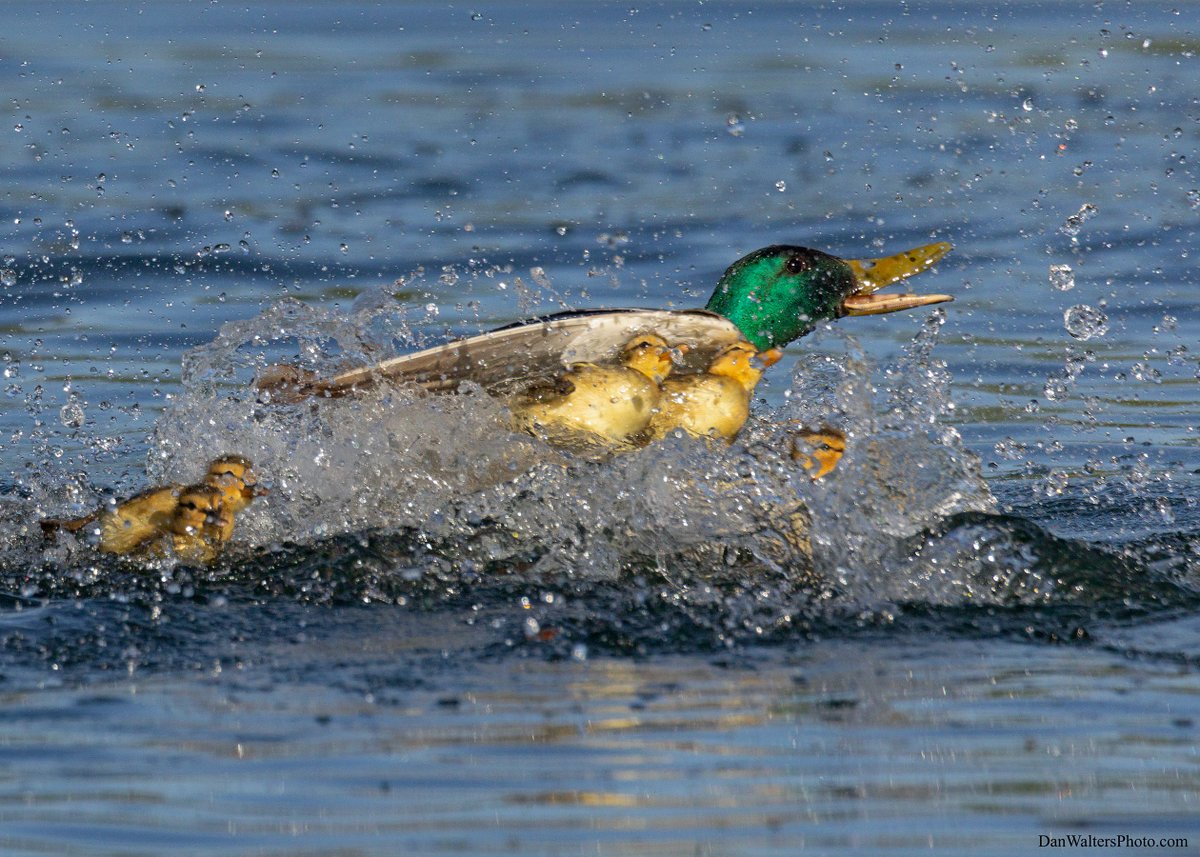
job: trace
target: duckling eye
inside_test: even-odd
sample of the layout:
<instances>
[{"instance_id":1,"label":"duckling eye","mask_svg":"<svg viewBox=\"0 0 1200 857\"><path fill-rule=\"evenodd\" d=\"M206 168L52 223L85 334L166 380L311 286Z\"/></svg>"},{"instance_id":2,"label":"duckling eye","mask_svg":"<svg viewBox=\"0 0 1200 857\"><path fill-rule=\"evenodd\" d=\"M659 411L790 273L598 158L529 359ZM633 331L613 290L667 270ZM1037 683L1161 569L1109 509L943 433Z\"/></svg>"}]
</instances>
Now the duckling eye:
<instances>
[{"instance_id":1,"label":"duckling eye","mask_svg":"<svg viewBox=\"0 0 1200 857\"><path fill-rule=\"evenodd\" d=\"M803 257L794 255L789 257L785 264L786 271L790 274L798 274L808 268L808 263Z\"/></svg>"}]
</instances>

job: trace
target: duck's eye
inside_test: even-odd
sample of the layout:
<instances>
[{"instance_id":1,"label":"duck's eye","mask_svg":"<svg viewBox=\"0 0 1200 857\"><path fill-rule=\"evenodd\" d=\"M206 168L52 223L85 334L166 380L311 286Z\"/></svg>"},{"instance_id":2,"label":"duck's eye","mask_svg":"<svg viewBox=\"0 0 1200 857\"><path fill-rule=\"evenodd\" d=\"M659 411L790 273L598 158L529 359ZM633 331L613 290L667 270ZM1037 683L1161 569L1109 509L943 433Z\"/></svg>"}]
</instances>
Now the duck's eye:
<instances>
[{"instance_id":1,"label":"duck's eye","mask_svg":"<svg viewBox=\"0 0 1200 857\"><path fill-rule=\"evenodd\" d=\"M807 260L800 256L790 256L785 264L785 268L789 274L798 274L806 269L808 266Z\"/></svg>"}]
</instances>

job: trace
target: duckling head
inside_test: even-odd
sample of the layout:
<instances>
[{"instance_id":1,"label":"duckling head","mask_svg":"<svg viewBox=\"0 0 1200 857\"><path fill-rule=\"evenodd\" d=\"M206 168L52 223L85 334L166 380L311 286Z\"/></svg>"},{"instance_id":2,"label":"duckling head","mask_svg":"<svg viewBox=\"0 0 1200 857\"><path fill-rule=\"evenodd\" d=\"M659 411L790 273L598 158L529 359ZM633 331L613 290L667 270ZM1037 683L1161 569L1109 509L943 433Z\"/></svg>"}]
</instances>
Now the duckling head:
<instances>
[{"instance_id":1,"label":"duckling head","mask_svg":"<svg viewBox=\"0 0 1200 857\"><path fill-rule=\"evenodd\" d=\"M182 536L197 536L214 526L221 527L228 526L230 513L225 502L225 495L221 488L207 484L187 486L180 492L175 513L171 522L171 533Z\"/></svg>"},{"instance_id":2,"label":"duckling head","mask_svg":"<svg viewBox=\"0 0 1200 857\"><path fill-rule=\"evenodd\" d=\"M719 351L707 370L710 374L731 378L748 391L752 391L760 380L765 369L778 360L781 353L776 349L771 349L760 354L754 345L746 341L740 341L727 346Z\"/></svg>"},{"instance_id":3,"label":"duckling head","mask_svg":"<svg viewBox=\"0 0 1200 857\"><path fill-rule=\"evenodd\" d=\"M258 485L257 479L251 460L239 455L226 455L211 461L205 479L205 484L218 488L223 492L225 505L233 512L239 512L248 507L254 498L269 493L266 488Z\"/></svg>"},{"instance_id":4,"label":"duckling head","mask_svg":"<svg viewBox=\"0 0 1200 857\"><path fill-rule=\"evenodd\" d=\"M670 375L673 366L671 348L663 338L655 334L644 334L633 338L622 348L621 359L622 364L643 374L658 384Z\"/></svg>"}]
</instances>

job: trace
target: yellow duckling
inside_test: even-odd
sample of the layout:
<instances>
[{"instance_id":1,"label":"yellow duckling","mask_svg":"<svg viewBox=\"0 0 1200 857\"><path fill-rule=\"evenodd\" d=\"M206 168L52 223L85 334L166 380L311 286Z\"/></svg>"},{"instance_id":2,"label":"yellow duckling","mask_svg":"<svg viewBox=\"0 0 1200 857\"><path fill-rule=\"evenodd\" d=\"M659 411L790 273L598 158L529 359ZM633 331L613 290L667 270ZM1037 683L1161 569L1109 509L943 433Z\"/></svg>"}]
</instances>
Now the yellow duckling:
<instances>
[{"instance_id":1,"label":"yellow duckling","mask_svg":"<svg viewBox=\"0 0 1200 857\"><path fill-rule=\"evenodd\" d=\"M241 455L224 455L210 463L204 484L215 486L223 490L225 508L234 514L238 514L248 508L254 498L269 493L268 489L259 485L251 461Z\"/></svg>"},{"instance_id":2,"label":"yellow duckling","mask_svg":"<svg viewBox=\"0 0 1200 857\"><path fill-rule=\"evenodd\" d=\"M791 434L790 454L792 459L801 464L814 481L822 478L834 470L845 452L846 442L845 435L839 430L827 427L818 430L802 429Z\"/></svg>"},{"instance_id":3,"label":"yellow duckling","mask_svg":"<svg viewBox=\"0 0 1200 857\"><path fill-rule=\"evenodd\" d=\"M620 365L606 366L589 363L576 363L551 386L530 390L510 400L516 424L521 428L551 440L566 441L581 440L611 447L624 446L646 429L660 403L661 394L660 385L670 374L672 367L671 349L663 338L652 333L633 337L621 350Z\"/></svg>"},{"instance_id":4,"label":"yellow duckling","mask_svg":"<svg viewBox=\"0 0 1200 857\"><path fill-rule=\"evenodd\" d=\"M110 505L84 517L66 520L50 519L39 522L44 534L50 540L59 530L76 533L93 525L91 532L99 537L98 548L103 553L126 554L167 530L177 507L180 486L169 485L150 489L128 499Z\"/></svg>"},{"instance_id":5,"label":"yellow duckling","mask_svg":"<svg viewBox=\"0 0 1200 857\"><path fill-rule=\"evenodd\" d=\"M663 437L678 427L695 437L719 437L730 443L734 440L749 416L751 396L765 369L782 357L778 348L760 353L750 342L740 341L727 346L718 353L705 372L668 378L663 383L663 392L658 411L653 415L649 425L649 432L655 439Z\"/></svg>"},{"instance_id":6,"label":"yellow duckling","mask_svg":"<svg viewBox=\"0 0 1200 857\"><path fill-rule=\"evenodd\" d=\"M92 524L98 539L98 549L103 553L128 554L170 530L184 486L170 485L151 489L80 518L43 520L40 524L46 537L50 538L59 531L77 533ZM246 509L254 497L268 492L259 486L250 461L242 456L227 455L211 461L203 483L221 492L225 509L229 512L228 528L232 533L233 515Z\"/></svg>"},{"instance_id":7,"label":"yellow duckling","mask_svg":"<svg viewBox=\"0 0 1200 857\"><path fill-rule=\"evenodd\" d=\"M232 536L234 522L233 513L225 504L225 493L221 488L207 484L184 487L179 493L176 508L169 525L170 543L175 555L184 562L197 563L208 563L215 559L221 546Z\"/></svg>"}]
</instances>

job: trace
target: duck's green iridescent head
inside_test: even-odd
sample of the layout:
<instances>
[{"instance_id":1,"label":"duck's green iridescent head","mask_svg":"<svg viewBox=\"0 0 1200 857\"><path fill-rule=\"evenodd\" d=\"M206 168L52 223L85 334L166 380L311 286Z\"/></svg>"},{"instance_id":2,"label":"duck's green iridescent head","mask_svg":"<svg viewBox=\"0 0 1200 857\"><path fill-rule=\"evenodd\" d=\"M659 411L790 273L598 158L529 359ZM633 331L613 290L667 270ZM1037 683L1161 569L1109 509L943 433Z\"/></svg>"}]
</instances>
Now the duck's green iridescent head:
<instances>
[{"instance_id":1,"label":"duck's green iridescent head","mask_svg":"<svg viewBox=\"0 0 1200 857\"><path fill-rule=\"evenodd\" d=\"M832 320L840 316L843 302L859 289L860 285L850 264L829 254L799 246L773 245L756 251L738 260L723 275L706 307L726 317L736 325L748 341L761 350L784 345L812 331L822 321Z\"/></svg>"}]
</instances>

